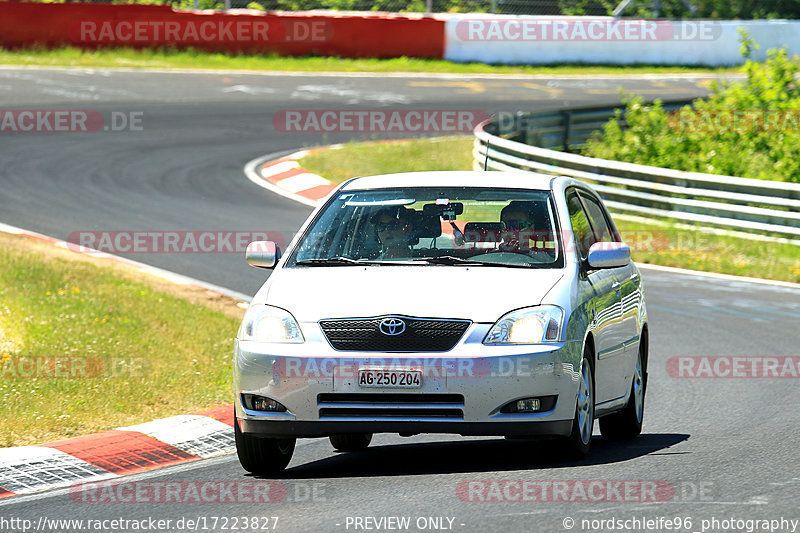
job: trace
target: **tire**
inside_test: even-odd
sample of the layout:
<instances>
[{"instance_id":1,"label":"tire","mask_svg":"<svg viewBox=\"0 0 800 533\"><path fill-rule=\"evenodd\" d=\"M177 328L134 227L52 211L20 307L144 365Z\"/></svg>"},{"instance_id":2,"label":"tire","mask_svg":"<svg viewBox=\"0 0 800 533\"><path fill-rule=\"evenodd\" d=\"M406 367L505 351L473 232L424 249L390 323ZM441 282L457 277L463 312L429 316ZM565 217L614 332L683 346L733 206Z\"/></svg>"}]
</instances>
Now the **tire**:
<instances>
[{"instance_id":1,"label":"tire","mask_svg":"<svg viewBox=\"0 0 800 533\"><path fill-rule=\"evenodd\" d=\"M571 434L564 441L564 451L567 456L574 459L584 458L590 450L594 422L595 399L592 354L587 348L581 363L579 389L576 404L575 416L573 420Z\"/></svg>"},{"instance_id":2,"label":"tire","mask_svg":"<svg viewBox=\"0 0 800 533\"><path fill-rule=\"evenodd\" d=\"M369 445L373 435L370 433L348 433L346 434L336 434L329 437L331 443L337 451L346 452L351 452L366 449Z\"/></svg>"},{"instance_id":3,"label":"tire","mask_svg":"<svg viewBox=\"0 0 800 533\"><path fill-rule=\"evenodd\" d=\"M622 411L603 417L599 421L600 431L604 438L611 441L628 440L637 437L641 432L644 414L644 405L647 381L646 362L646 342L640 342L634 374L631 387L631 394L628 402Z\"/></svg>"},{"instance_id":4,"label":"tire","mask_svg":"<svg viewBox=\"0 0 800 533\"><path fill-rule=\"evenodd\" d=\"M259 475L275 474L284 470L291 460L295 447L296 439L292 438L285 439L256 437L242 433L237 422L234 426L236 450L240 464L247 471Z\"/></svg>"}]
</instances>

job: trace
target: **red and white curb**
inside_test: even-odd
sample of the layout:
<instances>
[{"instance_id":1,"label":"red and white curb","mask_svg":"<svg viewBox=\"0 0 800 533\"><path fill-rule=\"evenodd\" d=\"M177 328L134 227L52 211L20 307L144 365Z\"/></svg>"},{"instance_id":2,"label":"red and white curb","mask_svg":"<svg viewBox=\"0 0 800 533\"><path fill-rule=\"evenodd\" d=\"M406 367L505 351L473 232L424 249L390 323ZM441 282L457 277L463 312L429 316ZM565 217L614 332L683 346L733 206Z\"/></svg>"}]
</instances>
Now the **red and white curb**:
<instances>
[{"instance_id":1,"label":"red and white curb","mask_svg":"<svg viewBox=\"0 0 800 533\"><path fill-rule=\"evenodd\" d=\"M189 415L180 415L127 427L122 427L100 433L32 446L0 448L0 499L70 486L75 483L112 479L117 477L215 456L233 451L235 447L233 432L233 406L227 406ZM0 232L36 239L71 251L130 265L141 271L178 284L202 288L211 294L222 294L240 300L240 305L245 306L250 299L247 295L121 257L84 248L78 250L59 239L0 223Z\"/></svg>"},{"instance_id":2,"label":"red and white curb","mask_svg":"<svg viewBox=\"0 0 800 533\"><path fill-rule=\"evenodd\" d=\"M77 483L114 479L122 476L216 456L233 451L235 447L233 431L233 406L226 406L192 415L179 415L129 427L123 427L91 435L38 445L0 449L0 498L68 487Z\"/></svg>"},{"instance_id":3,"label":"red and white curb","mask_svg":"<svg viewBox=\"0 0 800 533\"><path fill-rule=\"evenodd\" d=\"M310 172L299 165L297 161L315 151L333 148L331 147L300 151L272 161L267 161L263 158L255 159L246 165L244 171L246 176L254 183L271 191L309 206L315 207L336 188L337 184L331 182L323 177Z\"/></svg>"}]
</instances>

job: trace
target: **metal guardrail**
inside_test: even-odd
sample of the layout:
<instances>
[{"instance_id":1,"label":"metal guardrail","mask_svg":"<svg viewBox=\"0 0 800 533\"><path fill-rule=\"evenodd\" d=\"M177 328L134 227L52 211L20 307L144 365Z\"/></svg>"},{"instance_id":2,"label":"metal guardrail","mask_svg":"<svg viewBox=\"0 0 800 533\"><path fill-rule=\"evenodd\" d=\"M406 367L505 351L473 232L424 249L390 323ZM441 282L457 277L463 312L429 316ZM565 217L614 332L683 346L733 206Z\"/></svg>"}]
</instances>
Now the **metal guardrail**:
<instances>
[{"instance_id":1,"label":"metal guardrail","mask_svg":"<svg viewBox=\"0 0 800 533\"><path fill-rule=\"evenodd\" d=\"M568 152L582 146L594 132L600 130L614 114L616 107L582 107L551 111L510 114L506 113L496 116L494 121L486 126L486 132L537 147L555 149ZM668 111L678 110L687 105L691 104L693 100L680 100L662 103L662 108ZM624 110L620 109L622 116L624 124Z\"/></svg>"},{"instance_id":2,"label":"metal guardrail","mask_svg":"<svg viewBox=\"0 0 800 533\"><path fill-rule=\"evenodd\" d=\"M476 127L473 153L475 169L504 170L524 170L555 175L566 175L589 183L602 195L608 208L615 212L654 218L671 218L705 227L771 235L784 239L800 240L800 184L690 172L586 157L569 152L586 142L592 132L599 130L614 114L615 108L607 107L524 113L485 122ZM665 109L679 109L690 101L664 103Z\"/></svg>"}]
</instances>

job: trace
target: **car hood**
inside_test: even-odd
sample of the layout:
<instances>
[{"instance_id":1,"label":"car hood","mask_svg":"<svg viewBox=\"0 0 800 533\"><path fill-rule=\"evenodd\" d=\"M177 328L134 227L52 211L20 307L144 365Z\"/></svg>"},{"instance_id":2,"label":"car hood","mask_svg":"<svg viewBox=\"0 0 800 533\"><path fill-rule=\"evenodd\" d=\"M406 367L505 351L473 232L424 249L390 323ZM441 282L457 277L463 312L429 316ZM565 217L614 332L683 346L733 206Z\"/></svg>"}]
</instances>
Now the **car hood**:
<instances>
[{"instance_id":1,"label":"car hood","mask_svg":"<svg viewBox=\"0 0 800 533\"><path fill-rule=\"evenodd\" d=\"M353 266L290 268L276 270L254 298L253 303L268 304L289 310L299 322L313 322L327 318L368 317L391 314L421 317L468 319L477 322L493 323L502 315L514 309L539 304L544 296L564 274L563 269L534 269L491 267L429 266Z\"/></svg>"}]
</instances>

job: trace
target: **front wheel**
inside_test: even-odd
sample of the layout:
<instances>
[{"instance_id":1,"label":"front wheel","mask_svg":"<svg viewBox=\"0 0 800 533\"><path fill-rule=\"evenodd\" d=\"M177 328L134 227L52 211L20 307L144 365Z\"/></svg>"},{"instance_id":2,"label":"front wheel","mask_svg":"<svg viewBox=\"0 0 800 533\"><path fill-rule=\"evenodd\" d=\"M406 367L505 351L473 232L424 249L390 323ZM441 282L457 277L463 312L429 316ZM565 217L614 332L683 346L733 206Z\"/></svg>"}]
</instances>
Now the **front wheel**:
<instances>
[{"instance_id":1,"label":"front wheel","mask_svg":"<svg viewBox=\"0 0 800 533\"><path fill-rule=\"evenodd\" d=\"M619 440L628 440L637 437L641 432L643 421L646 384L645 343L640 341L640 345L635 368L629 401L623 410L600 419L599 424L601 433L605 439L614 441Z\"/></svg>"},{"instance_id":2,"label":"front wheel","mask_svg":"<svg viewBox=\"0 0 800 533\"><path fill-rule=\"evenodd\" d=\"M577 398L575 415L570 436L566 438L566 451L569 456L575 458L584 458L588 453L590 448L594 423L594 413L595 403L593 370L591 360L591 353L586 352L581 363L579 388Z\"/></svg>"},{"instance_id":3,"label":"front wheel","mask_svg":"<svg viewBox=\"0 0 800 533\"><path fill-rule=\"evenodd\" d=\"M292 457L295 448L296 438L269 438L257 437L242 433L236 420L234 426L236 450L241 466L247 471L259 475L275 474L285 469Z\"/></svg>"},{"instance_id":4,"label":"front wheel","mask_svg":"<svg viewBox=\"0 0 800 533\"><path fill-rule=\"evenodd\" d=\"M346 452L351 452L366 449L370 444L372 437L372 433L349 433L347 434L334 434L329 437L331 443L337 451Z\"/></svg>"}]
</instances>

